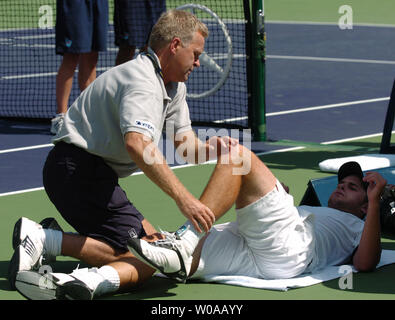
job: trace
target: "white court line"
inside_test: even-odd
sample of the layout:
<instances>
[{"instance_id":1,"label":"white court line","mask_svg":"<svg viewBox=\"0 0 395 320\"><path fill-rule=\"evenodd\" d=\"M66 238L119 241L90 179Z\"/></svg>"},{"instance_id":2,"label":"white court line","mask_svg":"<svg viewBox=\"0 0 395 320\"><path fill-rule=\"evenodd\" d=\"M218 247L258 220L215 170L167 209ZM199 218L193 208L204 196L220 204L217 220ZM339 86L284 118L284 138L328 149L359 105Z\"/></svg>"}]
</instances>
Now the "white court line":
<instances>
[{"instance_id":1,"label":"white court line","mask_svg":"<svg viewBox=\"0 0 395 320\"><path fill-rule=\"evenodd\" d=\"M383 133L377 133L373 134L355 137L338 140L329 141L320 143L320 144L325 145L334 144L342 142L346 142L363 139L373 137L381 136ZM281 149L264 152L256 153L257 156L261 156L266 155L278 153L287 152L305 149L305 146L298 146L294 147L287 148ZM19 194L37 191L44 190L43 186L42 187L34 188L3 193L0 193L0 197ZM188 164L171 167L172 170L188 167L191 167L206 164L211 164L216 162L216 160L212 160L201 164ZM139 175L144 174L143 172L137 172L132 175ZM394 135L395 131L392 131Z\"/></svg>"},{"instance_id":2,"label":"white court line","mask_svg":"<svg viewBox=\"0 0 395 320\"><path fill-rule=\"evenodd\" d=\"M44 187L37 187L39 188L34 188L21 190L4 193L2 193L1 192L0 197L6 196L19 194L31 192L37 191L44 190Z\"/></svg>"},{"instance_id":3,"label":"white court line","mask_svg":"<svg viewBox=\"0 0 395 320\"><path fill-rule=\"evenodd\" d=\"M363 59L341 58L320 57L306 56L299 56L277 55L267 55L266 58L273 59L281 59L298 60L317 61L338 62L357 63L378 64L386 64L395 65L395 61L387 60L377 60Z\"/></svg>"},{"instance_id":4,"label":"white court line","mask_svg":"<svg viewBox=\"0 0 395 320\"><path fill-rule=\"evenodd\" d=\"M266 117L270 117L275 116L291 114L302 112L305 112L319 110L334 108L362 104L371 103L375 102L388 101L391 97L384 97L380 98L369 99L345 102L335 104L331 104L311 107L301 108L282 111L269 113L266 113ZM212 121L215 123L225 123L237 121L244 120L248 119L247 115L242 117L237 117L218 120Z\"/></svg>"},{"instance_id":5,"label":"white court line","mask_svg":"<svg viewBox=\"0 0 395 320\"><path fill-rule=\"evenodd\" d=\"M23 151L28 150L37 149L41 148L52 147L53 146L52 142L51 144L47 144L31 146L26 147L14 148L10 149L0 150L0 154L7 153Z\"/></svg>"},{"instance_id":6,"label":"white court line","mask_svg":"<svg viewBox=\"0 0 395 320\"><path fill-rule=\"evenodd\" d=\"M372 134L355 137L342 139L329 141L325 142L321 142L322 145L327 145L340 143L344 142L348 142L363 139L375 137L382 136L382 133L375 133L377 134ZM395 133L395 131L390 132L393 134Z\"/></svg>"},{"instance_id":7,"label":"white court line","mask_svg":"<svg viewBox=\"0 0 395 320\"><path fill-rule=\"evenodd\" d=\"M3 193L0 193L0 197L13 195L26 193L31 192L44 190L44 187L36 187L38 188L33 188ZM257 156L276 153L285 152L303 149L306 147L301 146L300 147L296 147L286 148L278 150L268 151L266 152L256 153ZM192 167L207 164L211 164L216 163L216 160L212 160L201 164L187 164L170 167L172 170L184 168L188 167ZM140 171L135 173L131 176L137 175L141 175L144 174L144 173Z\"/></svg>"},{"instance_id":8,"label":"white court line","mask_svg":"<svg viewBox=\"0 0 395 320\"><path fill-rule=\"evenodd\" d=\"M266 114L267 117L296 113L310 111L334 108L353 105L369 103L384 101L386 101L390 99L390 97L381 97L383 98L378 98L362 100L353 101L334 104L323 105L319 106L302 108L289 110L282 111L269 113Z\"/></svg>"}]
</instances>

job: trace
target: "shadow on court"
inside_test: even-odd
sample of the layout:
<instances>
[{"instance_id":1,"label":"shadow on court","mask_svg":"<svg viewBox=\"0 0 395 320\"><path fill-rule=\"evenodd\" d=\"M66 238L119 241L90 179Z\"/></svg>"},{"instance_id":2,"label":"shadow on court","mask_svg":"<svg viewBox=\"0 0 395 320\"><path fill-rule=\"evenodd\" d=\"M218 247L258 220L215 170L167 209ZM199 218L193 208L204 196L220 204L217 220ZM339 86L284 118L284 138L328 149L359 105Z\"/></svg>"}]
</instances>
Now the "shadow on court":
<instances>
[{"instance_id":1,"label":"shadow on court","mask_svg":"<svg viewBox=\"0 0 395 320\"><path fill-rule=\"evenodd\" d=\"M137 300L153 298L164 298L174 296L177 294L168 292L168 290L177 287L177 283L173 280L165 278L153 277L144 284L133 291L128 293L113 295L115 296L104 296L100 299L123 300ZM69 273L78 267L84 268L89 266L76 260L74 261L58 261L51 265L51 268L53 268L54 272L65 273ZM8 281L8 273L9 261L0 261L0 284L0 290L7 291L15 291L12 290Z\"/></svg>"},{"instance_id":2,"label":"shadow on court","mask_svg":"<svg viewBox=\"0 0 395 320\"><path fill-rule=\"evenodd\" d=\"M83 268L88 267L88 265L76 260L72 261L58 261L50 265L48 265L54 272L65 273L69 273L71 272L78 267ZM12 291L8 281L8 274L9 260L5 261L0 261L0 278L5 278L2 280L0 280L0 290L11 291ZM10 255L10 259L11 261L11 257Z\"/></svg>"},{"instance_id":3,"label":"shadow on court","mask_svg":"<svg viewBox=\"0 0 395 320\"><path fill-rule=\"evenodd\" d=\"M309 148L299 150L285 156L284 153L277 153L266 155L264 157L264 162L272 169L288 170L301 169L321 171L318 166L320 162L329 159L346 157L369 153L379 153L379 144L366 142L364 143L347 144L334 146L328 145L317 145L309 146ZM306 177L307 180L312 177Z\"/></svg>"},{"instance_id":4,"label":"shadow on court","mask_svg":"<svg viewBox=\"0 0 395 320\"><path fill-rule=\"evenodd\" d=\"M31 119L25 121L18 119L5 119L0 118L0 134L10 134L16 135L31 134L50 135L50 124L49 120L43 120L39 119L37 120Z\"/></svg>"},{"instance_id":5,"label":"shadow on court","mask_svg":"<svg viewBox=\"0 0 395 320\"><path fill-rule=\"evenodd\" d=\"M179 284L175 281L170 279L158 277L153 277L141 286L130 292L122 294L117 294L113 296L104 296L98 299L115 300L136 300L153 299L151 298L160 299L164 299L178 295L172 292L167 292L171 289L176 288Z\"/></svg>"},{"instance_id":6,"label":"shadow on court","mask_svg":"<svg viewBox=\"0 0 395 320\"><path fill-rule=\"evenodd\" d=\"M352 280L346 279L343 281L350 286L350 281L352 281L352 288L341 289L339 285L340 278L325 282L322 284L326 287L337 290L348 291L351 293L390 294L395 294L395 264L385 266L381 267L372 272L361 273L354 273L352 276ZM389 250L395 250L395 242L382 242L382 249ZM395 237L395 235L385 234L384 233L383 237L393 240Z\"/></svg>"}]
</instances>

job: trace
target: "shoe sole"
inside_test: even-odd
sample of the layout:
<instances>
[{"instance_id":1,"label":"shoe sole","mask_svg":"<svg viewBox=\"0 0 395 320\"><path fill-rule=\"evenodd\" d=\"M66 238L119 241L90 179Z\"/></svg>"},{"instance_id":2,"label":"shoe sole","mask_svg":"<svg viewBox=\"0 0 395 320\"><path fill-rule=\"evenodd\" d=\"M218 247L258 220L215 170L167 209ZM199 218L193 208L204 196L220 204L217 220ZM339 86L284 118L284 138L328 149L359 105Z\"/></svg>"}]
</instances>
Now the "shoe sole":
<instances>
[{"instance_id":1,"label":"shoe sole","mask_svg":"<svg viewBox=\"0 0 395 320\"><path fill-rule=\"evenodd\" d=\"M20 255L19 248L17 248L14 252L10 261L8 269L8 277L9 283L12 289L15 290L16 288L15 283L18 271L19 271Z\"/></svg>"},{"instance_id":2,"label":"shoe sole","mask_svg":"<svg viewBox=\"0 0 395 320\"><path fill-rule=\"evenodd\" d=\"M23 239L21 239L21 233L22 225L24 218L21 218L15 223L13 231L12 244L13 250L17 250L15 249L19 246Z\"/></svg>"},{"instance_id":3,"label":"shoe sole","mask_svg":"<svg viewBox=\"0 0 395 320\"><path fill-rule=\"evenodd\" d=\"M32 271L21 271L16 274L15 285L16 289L21 295L30 300L54 300L58 298L60 291L55 283L51 281L51 279L46 277L42 274Z\"/></svg>"},{"instance_id":4,"label":"shoe sole","mask_svg":"<svg viewBox=\"0 0 395 320\"><path fill-rule=\"evenodd\" d=\"M139 239L129 239L128 241L128 245L127 245L129 249L135 256L143 261L153 268L159 271L163 274L172 279L185 283L187 279L187 275L185 271L185 266L182 258L180 253L178 251L174 251L177 253L180 263L181 267L180 271L172 273L168 273L163 271L163 268L153 263L153 262L146 258L142 251Z\"/></svg>"},{"instance_id":5,"label":"shoe sole","mask_svg":"<svg viewBox=\"0 0 395 320\"><path fill-rule=\"evenodd\" d=\"M71 300L92 300L93 298L93 293L82 281L76 280L74 281L66 282L60 287L58 287L62 289L61 294L64 299Z\"/></svg>"},{"instance_id":6,"label":"shoe sole","mask_svg":"<svg viewBox=\"0 0 395 320\"><path fill-rule=\"evenodd\" d=\"M16 289L21 295L30 300L93 300L93 292L82 282L78 280L70 281L60 285L56 284L53 276L31 271L21 271L17 273L15 284Z\"/></svg>"}]
</instances>

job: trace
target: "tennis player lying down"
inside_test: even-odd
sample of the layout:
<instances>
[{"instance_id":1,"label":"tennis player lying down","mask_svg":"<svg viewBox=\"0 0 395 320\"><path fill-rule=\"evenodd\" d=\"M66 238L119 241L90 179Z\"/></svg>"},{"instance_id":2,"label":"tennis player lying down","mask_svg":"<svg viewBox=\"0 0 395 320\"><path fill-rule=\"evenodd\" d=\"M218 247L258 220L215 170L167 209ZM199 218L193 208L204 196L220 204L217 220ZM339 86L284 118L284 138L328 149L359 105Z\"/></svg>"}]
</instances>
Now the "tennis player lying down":
<instances>
[{"instance_id":1,"label":"tennis player lying down","mask_svg":"<svg viewBox=\"0 0 395 320\"><path fill-rule=\"evenodd\" d=\"M237 220L233 222L216 225L206 234L198 233L189 221L173 233L162 232L161 239L150 242L132 237L129 242L129 249L144 261L167 276L183 281L189 278L197 279L205 275L241 275L267 279L282 278L290 278L304 273L313 272L326 266L350 262L360 271L369 271L375 268L381 257L379 213L379 203L380 195L387 181L377 172L369 172L364 176L359 165L355 162L346 163L340 169L338 175L338 185L329 199L328 207L295 206L292 197L261 160L242 145L230 148L239 155L242 161L227 161L228 154L220 156L214 171L201 197L200 201L209 207L218 219L236 203ZM121 271L118 266L109 264L101 268L80 269L68 274L53 273L47 275L55 286L57 298L68 298L87 299L128 288L139 283L139 273L142 269L129 264L129 272L135 275L129 279L134 283L122 283ZM100 269L110 267L118 271L119 277L106 277L104 273L100 273ZM29 286L17 289L27 297L41 299L40 293L30 294ZM251 161L250 171L246 174L237 174L237 169L244 165L246 161ZM20 277L38 286L38 281L32 280L30 272L24 272ZM46 287L40 291L44 296Z\"/></svg>"}]
</instances>

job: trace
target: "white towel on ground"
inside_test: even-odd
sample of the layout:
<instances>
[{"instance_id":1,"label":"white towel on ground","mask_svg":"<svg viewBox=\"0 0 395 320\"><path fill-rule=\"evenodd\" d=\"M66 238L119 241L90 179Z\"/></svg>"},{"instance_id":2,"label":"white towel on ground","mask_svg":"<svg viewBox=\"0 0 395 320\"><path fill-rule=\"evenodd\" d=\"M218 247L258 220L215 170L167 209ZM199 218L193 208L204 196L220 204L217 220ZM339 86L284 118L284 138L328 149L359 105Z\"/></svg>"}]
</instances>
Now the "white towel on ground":
<instances>
[{"instance_id":1,"label":"white towel on ground","mask_svg":"<svg viewBox=\"0 0 395 320\"><path fill-rule=\"evenodd\" d=\"M352 269L353 273L358 271L350 265L345 265L350 267L338 266L331 266L323 269L318 272L309 274L305 274L289 279L279 279L267 280L244 276L233 276L211 275L206 276L204 279L199 279L199 281L206 282L213 282L231 285L263 289L285 291L291 288L299 288L314 285L326 281L342 277L346 275L348 270ZM378 268L389 264L395 263L395 250L382 250L382 254Z\"/></svg>"},{"instance_id":2,"label":"white towel on ground","mask_svg":"<svg viewBox=\"0 0 395 320\"><path fill-rule=\"evenodd\" d=\"M337 173L341 165L349 161L355 161L359 163L363 171L373 170L376 169L383 168L395 165L395 154L367 154L365 155L355 156L339 158L328 159L323 161L319 163L319 167L321 171Z\"/></svg>"}]
</instances>

